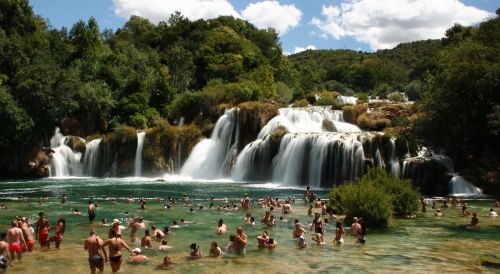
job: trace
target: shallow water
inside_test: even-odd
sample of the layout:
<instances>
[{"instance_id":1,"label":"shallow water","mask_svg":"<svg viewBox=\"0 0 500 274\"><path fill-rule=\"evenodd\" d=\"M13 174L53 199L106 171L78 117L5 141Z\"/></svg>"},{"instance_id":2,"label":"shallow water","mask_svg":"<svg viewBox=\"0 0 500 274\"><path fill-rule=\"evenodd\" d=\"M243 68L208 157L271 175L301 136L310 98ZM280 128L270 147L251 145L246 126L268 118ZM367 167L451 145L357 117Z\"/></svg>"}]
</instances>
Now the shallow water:
<instances>
[{"instance_id":1,"label":"shallow water","mask_svg":"<svg viewBox=\"0 0 500 274\"><path fill-rule=\"evenodd\" d=\"M196 223L183 226L168 237L169 244L175 248L167 253L175 264L168 270L155 270L156 265L160 264L164 254L154 251L145 251L151 261L146 265L122 265L123 273L156 273L168 271L175 273L252 273L265 271L271 273L351 273L355 271L371 273L402 272L408 271L421 273L444 272L474 272L497 273L500 260L500 219L486 217L493 201L470 201L471 210L477 212L480 219L480 225L473 228L465 225L470 222L470 217L460 217L460 209L443 209L444 218L433 218L430 206L427 214L419 214L415 220L395 220L389 230L368 230L367 243L363 246L355 244L355 238L346 235L343 247L332 245L335 230L333 222L328 225L325 239L327 244L322 246L314 245L307 234L308 248L303 250L296 249L296 241L292 239L293 220L297 218L303 223L311 222L311 218L307 216L307 208L301 201L303 189L281 188L275 184L253 184L226 182L157 182L151 179L136 178L118 179L68 178L55 180L54 179L13 181L0 182L0 197L9 210L0 210L0 230L6 230L13 216L26 216L36 221L38 211L45 211L53 226L60 216L66 218L67 225L61 249L39 250L25 255L22 263L15 263L10 273L89 273L87 254L83 249L83 241L87 236L90 228L86 214L86 206L89 196L100 205L97 211L96 221L105 218L110 222L117 217L124 223L133 216L142 216L153 224L162 227L182 218ZM270 196L284 199L291 196L296 199L292 214L285 217L289 222L279 222L275 228L265 228L259 225L244 228L249 237L249 243L245 257L229 254L221 258L204 258L194 261L188 260L189 245L194 242L199 244L203 253L207 255L211 240L216 240L222 248L227 245L229 234L234 234L237 226L243 224L244 211L220 211L208 209L210 196L215 196L216 205L225 199L239 201L244 192L252 197L253 203L259 198ZM193 214L179 200L173 208L166 210L163 202L157 202L155 198L180 197L185 193L189 194L194 210ZM259 250L255 238L267 229L279 245L275 251ZM135 198L144 197L148 199L148 208L142 211L137 203L126 203L128 195ZM228 226L228 235L216 236L215 227L221 217ZM264 214L264 210L253 205L252 214L259 220ZM98 234L105 238L108 228L95 224ZM71 208L78 208L84 216L72 216ZM39 206L38 201L45 193L51 198ZM64 204L59 203L63 193L67 193L68 201ZM316 190L319 197L326 198L326 191ZM129 243L128 230L124 230L124 239ZM18 201L18 195L23 195L26 200ZM197 204L203 205L205 209L199 210ZM112 272L107 264L105 272ZM139 244L129 244L132 249ZM277 207L277 218L281 215ZM128 217L122 212L129 211ZM138 235L143 236L143 231L139 231ZM107 200L102 199L104 195L108 196ZM34 206L29 208L30 200Z\"/></svg>"}]
</instances>

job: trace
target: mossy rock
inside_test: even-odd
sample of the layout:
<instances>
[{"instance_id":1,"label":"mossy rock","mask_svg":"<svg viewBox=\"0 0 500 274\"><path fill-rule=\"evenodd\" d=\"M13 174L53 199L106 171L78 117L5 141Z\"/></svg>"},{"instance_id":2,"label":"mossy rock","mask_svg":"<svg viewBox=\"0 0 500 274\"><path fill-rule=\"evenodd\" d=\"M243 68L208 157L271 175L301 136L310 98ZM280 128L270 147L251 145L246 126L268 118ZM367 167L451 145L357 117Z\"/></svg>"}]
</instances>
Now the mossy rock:
<instances>
[{"instance_id":1,"label":"mossy rock","mask_svg":"<svg viewBox=\"0 0 500 274\"><path fill-rule=\"evenodd\" d=\"M288 132L288 131L285 127L281 126L279 126L272 132L270 136L271 140L275 143L280 143L283 136L287 134Z\"/></svg>"},{"instance_id":2,"label":"mossy rock","mask_svg":"<svg viewBox=\"0 0 500 274\"><path fill-rule=\"evenodd\" d=\"M328 119L324 119L322 122L322 129L326 131L333 132L337 132L337 129L335 125L332 121Z\"/></svg>"},{"instance_id":3,"label":"mossy rock","mask_svg":"<svg viewBox=\"0 0 500 274\"><path fill-rule=\"evenodd\" d=\"M267 123L270 120L278 114L279 107L278 105L266 102L246 102L238 105L239 110L238 113L238 120L240 131L238 143L238 150L240 150L249 143L253 141L258 135L260 131Z\"/></svg>"},{"instance_id":4,"label":"mossy rock","mask_svg":"<svg viewBox=\"0 0 500 274\"><path fill-rule=\"evenodd\" d=\"M363 129L365 130L376 131L381 131L385 128L390 126L391 124L391 120L384 118L375 117L374 115L366 113L363 113L358 117L357 122L358 126Z\"/></svg>"},{"instance_id":5,"label":"mossy rock","mask_svg":"<svg viewBox=\"0 0 500 274\"><path fill-rule=\"evenodd\" d=\"M357 124L357 120L359 116L367 111L368 107L368 105L364 104L356 104L358 105L349 106L351 105L344 106L342 107L343 113L343 117L344 121L353 124Z\"/></svg>"},{"instance_id":6,"label":"mossy rock","mask_svg":"<svg viewBox=\"0 0 500 274\"><path fill-rule=\"evenodd\" d=\"M79 137L73 136L69 136L66 141L66 146L70 147L73 151L78 152L79 152L83 155L85 152L86 148L86 144L84 140L83 140Z\"/></svg>"}]
</instances>

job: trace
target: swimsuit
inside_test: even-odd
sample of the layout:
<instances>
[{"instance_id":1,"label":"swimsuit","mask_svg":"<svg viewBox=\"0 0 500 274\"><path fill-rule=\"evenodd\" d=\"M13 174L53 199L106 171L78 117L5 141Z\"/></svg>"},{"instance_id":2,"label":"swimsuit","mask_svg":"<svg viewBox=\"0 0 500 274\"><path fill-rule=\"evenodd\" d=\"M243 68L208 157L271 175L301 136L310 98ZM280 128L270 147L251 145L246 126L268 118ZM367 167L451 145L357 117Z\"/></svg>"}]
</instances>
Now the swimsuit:
<instances>
[{"instance_id":1,"label":"swimsuit","mask_svg":"<svg viewBox=\"0 0 500 274\"><path fill-rule=\"evenodd\" d=\"M103 267L104 260L103 260L102 256L98 255L95 255L89 258L89 264L91 268L96 267L96 268L100 268Z\"/></svg>"},{"instance_id":2,"label":"swimsuit","mask_svg":"<svg viewBox=\"0 0 500 274\"><path fill-rule=\"evenodd\" d=\"M95 212L93 211L89 211L89 221L93 221L95 217Z\"/></svg>"},{"instance_id":3,"label":"swimsuit","mask_svg":"<svg viewBox=\"0 0 500 274\"><path fill-rule=\"evenodd\" d=\"M47 245L49 236L48 235L48 230L45 228L44 228L40 230L39 233L38 237L40 245L43 246Z\"/></svg>"},{"instance_id":4,"label":"swimsuit","mask_svg":"<svg viewBox=\"0 0 500 274\"><path fill-rule=\"evenodd\" d=\"M9 244L9 251L14 252L20 252L22 251L21 244L18 242L14 242Z\"/></svg>"},{"instance_id":5,"label":"swimsuit","mask_svg":"<svg viewBox=\"0 0 500 274\"><path fill-rule=\"evenodd\" d=\"M117 263L121 261L122 257L122 255L117 255L115 256L110 256L109 259L110 261L115 262Z\"/></svg>"}]
</instances>

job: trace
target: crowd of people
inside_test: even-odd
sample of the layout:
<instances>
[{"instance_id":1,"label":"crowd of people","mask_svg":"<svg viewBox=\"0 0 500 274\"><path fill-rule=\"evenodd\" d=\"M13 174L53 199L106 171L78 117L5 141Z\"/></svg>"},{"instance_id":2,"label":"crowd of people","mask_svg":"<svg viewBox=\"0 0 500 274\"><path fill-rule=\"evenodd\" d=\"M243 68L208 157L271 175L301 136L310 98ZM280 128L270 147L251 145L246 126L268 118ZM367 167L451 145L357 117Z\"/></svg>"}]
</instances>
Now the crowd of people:
<instances>
[{"instance_id":1,"label":"crowd of people","mask_svg":"<svg viewBox=\"0 0 500 274\"><path fill-rule=\"evenodd\" d=\"M168 252L174 248L167 243L172 231L178 229L180 225L193 224L187 220L181 219L179 223L174 220L171 225L166 226L161 229L154 225L148 227L142 217L132 218L125 228L120 220L115 218L110 225L103 218L101 222L101 226L110 226L105 241L97 235L94 222L98 205L89 200L87 211L91 229L88 237L84 242L84 248L88 253L88 263L92 273L103 271L105 264L109 262L111 269L113 273L119 272L124 256L122 251L126 250L129 254L127 262L131 264L142 264L147 263L151 260L143 254L143 250L154 250L157 241L159 252ZM245 254L250 240L243 228L261 224L264 231L255 238L257 248L262 249L274 250L279 247L276 238L271 236L272 229L277 225L277 220L274 215L280 215L280 221L285 221L284 216L293 215L292 205L295 201L294 197L289 197L283 201L277 198L267 197L259 200L252 204L250 196L245 192L239 204L227 200L216 209L240 211L245 213L242 224L237 227L235 233L230 235L228 243L225 247L221 247L217 241L211 241L207 256L218 257L228 253L239 255ZM37 240L41 248L50 249L52 241L58 250L62 243L66 226L65 218L59 218L53 228L43 212L40 212L33 228L30 220L24 217L15 217L11 223L11 228L5 233L0 233L0 268L6 269L13 261L22 261L22 253L34 251ZM335 216L327 207L325 202L320 199L307 187L304 193L304 203L309 205L307 212L312 218L311 223L302 223L296 218L294 222L292 237L295 241L298 249L308 248L308 238L317 245L326 245L325 236L327 223L335 221L334 245L343 245L346 241L346 232L344 228L344 216ZM353 238L353 243L366 244L367 227L363 218L354 217L350 223L350 234ZM479 219L475 211L471 213L467 204L453 197L448 197L443 202L443 208L451 207L456 208L460 207L464 216L472 215L471 225L479 225ZM423 214L431 202L435 217L444 217L443 212L436 205L436 201L429 201L422 198L421 201ZM198 259L204 257L200 244L194 242L189 247L191 251L188 255L189 259ZM229 230L221 217L214 228L217 236L228 234ZM124 229L129 229L130 243L140 243L140 247L132 248L124 241L122 233ZM167 254L158 268L166 269L172 265L172 259ZM264 209L263 216L256 217L251 215L258 210L252 211L252 205ZM185 194L182 198L183 205L190 207L190 213L193 209L189 197ZM175 199L169 198L165 208L170 209L176 204ZM140 209L146 209L146 199L139 199ZM489 216L497 217L496 211L491 207ZM210 207L214 209L214 197L210 197ZM129 197L126 202L134 204L135 200ZM60 203L65 203L68 195L64 195ZM138 236L139 230L144 230L144 236ZM72 209L72 214L79 213L76 209ZM199 211L204 208L199 204ZM500 206L497 202L496 207Z\"/></svg>"}]
</instances>

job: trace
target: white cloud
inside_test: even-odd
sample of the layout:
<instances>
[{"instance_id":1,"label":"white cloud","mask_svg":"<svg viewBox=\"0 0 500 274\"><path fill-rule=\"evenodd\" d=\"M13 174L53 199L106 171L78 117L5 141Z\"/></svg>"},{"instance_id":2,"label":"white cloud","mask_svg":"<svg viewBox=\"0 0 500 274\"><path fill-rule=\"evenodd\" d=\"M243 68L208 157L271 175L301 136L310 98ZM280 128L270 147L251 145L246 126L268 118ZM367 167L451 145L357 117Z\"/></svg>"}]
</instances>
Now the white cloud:
<instances>
[{"instance_id":1,"label":"white cloud","mask_svg":"<svg viewBox=\"0 0 500 274\"><path fill-rule=\"evenodd\" d=\"M223 15L231 15L239 18L240 16L228 0L147 0L113 0L115 14L128 19L132 15L137 15L148 19L155 23L162 21L167 21L170 15L178 11L191 20L214 18Z\"/></svg>"},{"instance_id":2,"label":"white cloud","mask_svg":"<svg viewBox=\"0 0 500 274\"><path fill-rule=\"evenodd\" d=\"M445 31L455 23L470 25L477 23L494 14L464 4L457 0L349 0L344 2L339 6L323 6L322 10L323 20L315 17L309 22L319 28L323 36L328 35L336 39L340 39L349 36L353 37L357 40L369 44L372 49L392 48L400 43L426 39L436 39L444 36Z\"/></svg>"},{"instance_id":3,"label":"white cloud","mask_svg":"<svg viewBox=\"0 0 500 274\"><path fill-rule=\"evenodd\" d=\"M247 20L259 28L266 28L270 27L274 28L282 35L288 32L290 29L298 26L303 13L293 5L282 5L277 1L261 1L263 2L252 3L247 6L241 13L243 19Z\"/></svg>"},{"instance_id":4,"label":"white cloud","mask_svg":"<svg viewBox=\"0 0 500 274\"><path fill-rule=\"evenodd\" d=\"M317 49L315 45L309 45L304 48L302 47L295 47L293 54L296 54L302 52L306 50L315 50Z\"/></svg>"}]
</instances>

